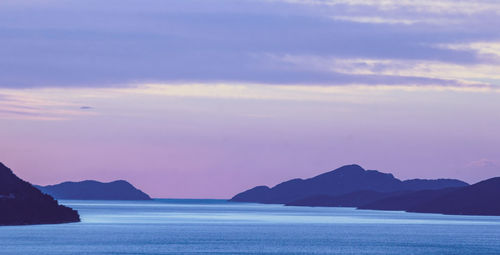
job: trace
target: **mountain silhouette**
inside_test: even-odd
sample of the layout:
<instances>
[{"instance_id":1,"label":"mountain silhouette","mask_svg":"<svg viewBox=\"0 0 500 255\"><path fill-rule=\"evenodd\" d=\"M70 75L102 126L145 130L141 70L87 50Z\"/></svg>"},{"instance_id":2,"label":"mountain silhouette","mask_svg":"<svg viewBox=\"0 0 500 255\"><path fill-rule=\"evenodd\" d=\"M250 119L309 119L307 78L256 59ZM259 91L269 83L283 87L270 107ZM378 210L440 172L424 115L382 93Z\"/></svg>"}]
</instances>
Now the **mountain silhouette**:
<instances>
[{"instance_id":1,"label":"mountain silhouette","mask_svg":"<svg viewBox=\"0 0 500 255\"><path fill-rule=\"evenodd\" d=\"M451 192L445 191L440 195L407 209L406 211L413 212L436 213L444 214L467 215L500 215L500 177L496 177L494 178L488 179L472 185L450 191Z\"/></svg>"},{"instance_id":2,"label":"mountain silhouette","mask_svg":"<svg viewBox=\"0 0 500 255\"><path fill-rule=\"evenodd\" d=\"M380 199L373 200L367 203L356 206L360 209L387 210L402 211L406 211L417 206L422 203L432 200L460 188L450 188L435 190L426 190L407 192L400 194L388 194Z\"/></svg>"},{"instance_id":3,"label":"mountain silhouette","mask_svg":"<svg viewBox=\"0 0 500 255\"><path fill-rule=\"evenodd\" d=\"M448 214L459 215L500 215L500 201L498 197L500 193L500 177L496 177L465 187L459 187L436 190L430 190L416 191L403 194L389 194L384 198L367 203L356 207L360 209L385 210L395 210L411 212Z\"/></svg>"},{"instance_id":4,"label":"mountain silhouette","mask_svg":"<svg viewBox=\"0 0 500 255\"><path fill-rule=\"evenodd\" d=\"M373 191L383 193L387 193L399 191L411 191L427 189L438 189L450 187L460 187L467 186L467 183L457 180L452 179L424 180L418 179L414 180L402 181L394 177L392 174L384 173L374 170L366 170L358 165L346 165L332 171L307 179L293 179L279 184L271 188L264 186L259 186L236 195L229 201L244 202L270 203L273 204L286 204L305 199L310 199L315 196L334 197L360 191Z\"/></svg>"},{"instance_id":5,"label":"mountain silhouette","mask_svg":"<svg viewBox=\"0 0 500 255\"><path fill-rule=\"evenodd\" d=\"M398 194L405 194L414 191L407 191L385 192L380 192L368 190L364 190L336 196L322 195L317 195L311 196L301 199L284 204L290 206L298 206L321 207L358 207L367 204L389 197L394 196Z\"/></svg>"},{"instance_id":6,"label":"mountain silhouette","mask_svg":"<svg viewBox=\"0 0 500 255\"><path fill-rule=\"evenodd\" d=\"M0 225L17 225L40 224L51 224L60 223L79 222L80 218L78 212L65 206L61 205L50 195L44 194L27 182L19 178L8 168L0 161Z\"/></svg>"},{"instance_id":7,"label":"mountain silhouette","mask_svg":"<svg viewBox=\"0 0 500 255\"><path fill-rule=\"evenodd\" d=\"M126 181L120 180L107 183L104 183L92 180L85 180L87 181L75 182L64 182L56 185L40 186L35 186L44 193L48 194L58 199L92 200L151 200L150 196L135 187Z\"/></svg>"}]
</instances>

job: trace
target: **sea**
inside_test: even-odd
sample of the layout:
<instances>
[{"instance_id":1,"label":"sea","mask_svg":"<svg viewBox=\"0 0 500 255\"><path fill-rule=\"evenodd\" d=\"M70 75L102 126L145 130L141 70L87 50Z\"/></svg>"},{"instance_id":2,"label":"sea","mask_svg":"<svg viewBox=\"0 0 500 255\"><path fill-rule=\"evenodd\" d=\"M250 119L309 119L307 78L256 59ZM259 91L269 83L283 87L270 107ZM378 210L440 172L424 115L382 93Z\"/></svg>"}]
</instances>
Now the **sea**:
<instances>
[{"instance_id":1,"label":"sea","mask_svg":"<svg viewBox=\"0 0 500 255\"><path fill-rule=\"evenodd\" d=\"M386 211L360 210L348 208L294 207L288 206L230 202L222 200L172 199L155 199L150 201L95 201L67 200L60 203L78 210L83 222L66 224L0 227L0 254L46 255L91 254L276 254L453 254L491 254L500 255L500 216L457 216Z\"/></svg>"}]
</instances>

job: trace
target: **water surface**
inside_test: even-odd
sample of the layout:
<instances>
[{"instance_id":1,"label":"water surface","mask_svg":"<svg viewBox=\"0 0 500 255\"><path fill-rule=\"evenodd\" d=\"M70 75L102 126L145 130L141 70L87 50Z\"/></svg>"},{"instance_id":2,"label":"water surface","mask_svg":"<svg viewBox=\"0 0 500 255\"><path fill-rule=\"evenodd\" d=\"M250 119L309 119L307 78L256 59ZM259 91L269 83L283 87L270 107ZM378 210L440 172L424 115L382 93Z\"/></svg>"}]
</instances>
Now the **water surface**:
<instances>
[{"instance_id":1,"label":"water surface","mask_svg":"<svg viewBox=\"0 0 500 255\"><path fill-rule=\"evenodd\" d=\"M220 200L195 200L159 199L151 201L85 201L69 200L61 202L80 211L82 223L50 225L0 227L0 254L188 254L496 254L500 254L500 217L484 216L448 216L444 215L362 210L350 208L327 208L287 207L280 205L266 205L246 203L233 203Z\"/></svg>"}]
</instances>

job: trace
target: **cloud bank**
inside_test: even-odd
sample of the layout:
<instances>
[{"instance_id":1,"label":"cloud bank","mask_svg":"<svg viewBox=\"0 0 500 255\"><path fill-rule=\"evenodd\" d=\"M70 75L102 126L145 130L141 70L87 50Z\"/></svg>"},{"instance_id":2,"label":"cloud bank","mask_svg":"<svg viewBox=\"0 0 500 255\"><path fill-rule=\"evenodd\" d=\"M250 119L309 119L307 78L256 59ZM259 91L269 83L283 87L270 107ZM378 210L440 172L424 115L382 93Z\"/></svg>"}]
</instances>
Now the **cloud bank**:
<instances>
[{"instance_id":1,"label":"cloud bank","mask_svg":"<svg viewBox=\"0 0 500 255\"><path fill-rule=\"evenodd\" d=\"M110 0L77 2L56 0L42 1L8 1L2 1L0 12L0 87L10 88L57 87L112 87L151 83L227 82L243 83L280 84L349 85L353 84L390 85L495 86L499 84L498 73L500 66L500 3L496 1L411 1L295 0L274 1L260 0L231 1L223 0L197 1Z\"/></svg>"}]
</instances>

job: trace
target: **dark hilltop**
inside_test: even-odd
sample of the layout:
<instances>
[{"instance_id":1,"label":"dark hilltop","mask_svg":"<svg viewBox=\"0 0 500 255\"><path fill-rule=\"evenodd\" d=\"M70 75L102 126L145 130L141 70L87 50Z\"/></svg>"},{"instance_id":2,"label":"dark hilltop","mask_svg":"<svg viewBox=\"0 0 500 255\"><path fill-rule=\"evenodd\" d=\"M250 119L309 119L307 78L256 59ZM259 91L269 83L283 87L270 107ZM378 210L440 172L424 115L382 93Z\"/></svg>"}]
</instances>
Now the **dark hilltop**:
<instances>
[{"instance_id":1,"label":"dark hilltop","mask_svg":"<svg viewBox=\"0 0 500 255\"><path fill-rule=\"evenodd\" d=\"M151 200L150 196L135 187L126 181L121 180L105 183L92 180L85 180L87 181L75 182L64 182L56 185L40 186L35 186L43 192L52 196L58 199L92 200Z\"/></svg>"},{"instance_id":2,"label":"dark hilltop","mask_svg":"<svg viewBox=\"0 0 500 255\"><path fill-rule=\"evenodd\" d=\"M42 224L53 224L60 223L79 222L80 218L77 211L65 206L61 205L51 196L43 193L29 183L19 178L13 173L11 169L7 168L4 164L0 163L0 225L19 225Z\"/></svg>"},{"instance_id":3,"label":"dark hilltop","mask_svg":"<svg viewBox=\"0 0 500 255\"><path fill-rule=\"evenodd\" d=\"M355 207L359 209L386 210L394 210L412 212L463 215L500 215L500 177L490 179L471 185L459 180L451 179L424 180L420 179L402 181L389 174L373 170L366 170L357 165L346 165L335 170L307 179L294 179L279 184L271 188L264 186L259 186L236 195L229 201L280 204L294 206Z\"/></svg>"}]
</instances>

